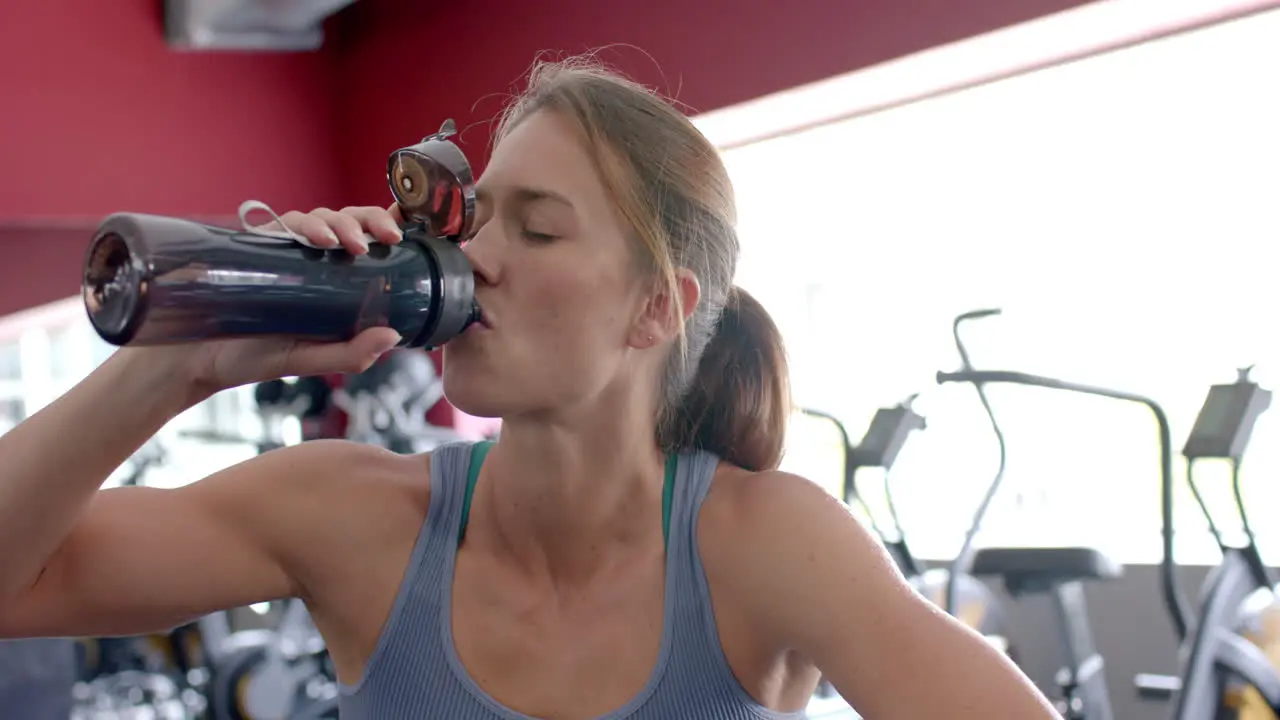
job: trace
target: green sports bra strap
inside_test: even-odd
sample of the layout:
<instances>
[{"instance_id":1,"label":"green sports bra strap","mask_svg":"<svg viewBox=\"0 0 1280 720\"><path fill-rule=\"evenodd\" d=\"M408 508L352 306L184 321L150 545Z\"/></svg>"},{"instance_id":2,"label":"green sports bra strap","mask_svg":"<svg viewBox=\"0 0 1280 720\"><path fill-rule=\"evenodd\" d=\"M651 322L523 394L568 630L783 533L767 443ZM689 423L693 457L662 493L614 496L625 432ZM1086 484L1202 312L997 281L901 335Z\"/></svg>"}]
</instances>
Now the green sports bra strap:
<instances>
[{"instance_id":1,"label":"green sports bra strap","mask_svg":"<svg viewBox=\"0 0 1280 720\"><path fill-rule=\"evenodd\" d=\"M669 547L669 538L670 522L676 475L678 464L678 457L674 452L667 457L662 498L662 523L664 543L664 548Z\"/></svg>"},{"instance_id":2,"label":"green sports bra strap","mask_svg":"<svg viewBox=\"0 0 1280 720\"><path fill-rule=\"evenodd\" d=\"M465 487L458 538L459 546L464 539L475 488L483 462L493 445L492 441L475 442L471 449L467 480ZM678 456L673 453L667 457L662 498L662 522L664 546L669 544L670 521L676 474L678 466Z\"/></svg>"},{"instance_id":3,"label":"green sports bra strap","mask_svg":"<svg viewBox=\"0 0 1280 720\"><path fill-rule=\"evenodd\" d=\"M483 441L472 444L468 469L467 483L465 487L458 538L459 546L463 540L467 527L474 491L483 462L493 444L493 441Z\"/></svg>"}]
</instances>

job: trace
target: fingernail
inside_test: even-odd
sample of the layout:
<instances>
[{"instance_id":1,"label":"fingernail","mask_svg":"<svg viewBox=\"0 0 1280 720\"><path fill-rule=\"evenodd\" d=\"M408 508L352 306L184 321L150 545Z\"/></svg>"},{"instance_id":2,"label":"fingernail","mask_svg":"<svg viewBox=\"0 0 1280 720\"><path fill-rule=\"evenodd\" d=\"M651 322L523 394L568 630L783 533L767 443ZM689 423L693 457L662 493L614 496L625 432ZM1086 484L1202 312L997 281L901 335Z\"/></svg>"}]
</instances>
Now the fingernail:
<instances>
[{"instance_id":1,"label":"fingernail","mask_svg":"<svg viewBox=\"0 0 1280 720\"><path fill-rule=\"evenodd\" d=\"M334 244L340 244L340 240L336 234L332 229L326 229L325 236L327 240Z\"/></svg>"},{"instance_id":2,"label":"fingernail","mask_svg":"<svg viewBox=\"0 0 1280 720\"><path fill-rule=\"evenodd\" d=\"M402 230L392 221L388 221L386 225L389 236L394 236L398 241L402 236Z\"/></svg>"}]
</instances>

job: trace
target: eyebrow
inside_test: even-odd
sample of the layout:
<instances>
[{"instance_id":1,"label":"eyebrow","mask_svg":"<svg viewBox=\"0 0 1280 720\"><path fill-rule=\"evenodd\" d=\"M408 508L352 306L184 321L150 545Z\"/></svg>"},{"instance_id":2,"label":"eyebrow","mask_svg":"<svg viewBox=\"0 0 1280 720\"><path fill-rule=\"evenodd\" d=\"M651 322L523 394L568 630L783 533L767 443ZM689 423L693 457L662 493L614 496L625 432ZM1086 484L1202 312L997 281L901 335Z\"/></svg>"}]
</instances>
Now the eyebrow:
<instances>
[{"instance_id":1,"label":"eyebrow","mask_svg":"<svg viewBox=\"0 0 1280 720\"><path fill-rule=\"evenodd\" d=\"M532 187L517 187L512 189L511 194L517 201L523 204L529 204L541 201L552 201L573 209L573 203L565 196L547 189ZM484 187L477 187L475 191L477 204L484 204L491 203L494 195Z\"/></svg>"}]
</instances>

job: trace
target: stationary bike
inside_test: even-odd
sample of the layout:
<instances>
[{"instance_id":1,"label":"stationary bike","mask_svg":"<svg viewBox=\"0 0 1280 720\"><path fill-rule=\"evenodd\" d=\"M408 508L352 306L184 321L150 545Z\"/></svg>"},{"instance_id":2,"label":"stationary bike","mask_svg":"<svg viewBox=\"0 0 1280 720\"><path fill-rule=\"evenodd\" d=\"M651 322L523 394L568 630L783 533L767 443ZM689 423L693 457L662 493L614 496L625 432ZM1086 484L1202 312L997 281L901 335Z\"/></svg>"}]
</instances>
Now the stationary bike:
<instances>
[{"instance_id":1,"label":"stationary bike","mask_svg":"<svg viewBox=\"0 0 1280 720\"><path fill-rule=\"evenodd\" d=\"M1141 697L1173 700L1172 720L1274 720L1280 716L1280 598L1272 574L1260 556L1241 494L1239 466L1258 417L1269 408L1272 394L1249 379L1249 368L1240 370L1235 383L1212 386L1183 449L1188 484L1222 553L1222 560L1203 584L1198 615L1192 619L1176 583L1173 553L1173 493L1171 473L1164 473L1162 487L1163 557L1160 570L1166 607L1180 642L1178 676L1141 675L1135 680ZM1194 463L1207 459L1226 460L1231 468L1231 485L1245 540L1241 545L1226 542L1194 480Z\"/></svg>"}]
</instances>

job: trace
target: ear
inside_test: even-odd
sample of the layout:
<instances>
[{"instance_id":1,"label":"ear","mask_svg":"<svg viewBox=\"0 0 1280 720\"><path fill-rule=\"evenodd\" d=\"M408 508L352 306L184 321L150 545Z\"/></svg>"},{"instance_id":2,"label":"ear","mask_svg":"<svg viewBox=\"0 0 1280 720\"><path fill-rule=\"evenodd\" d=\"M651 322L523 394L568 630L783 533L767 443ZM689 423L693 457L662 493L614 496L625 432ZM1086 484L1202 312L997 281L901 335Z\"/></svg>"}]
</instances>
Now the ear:
<instances>
[{"instance_id":1,"label":"ear","mask_svg":"<svg viewBox=\"0 0 1280 720\"><path fill-rule=\"evenodd\" d=\"M664 289L656 285L645 304L643 311L633 326L628 345L638 349L649 348L673 339L679 334L682 322L688 320L700 299L700 285L695 275L689 269L677 268L676 273L676 298Z\"/></svg>"}]
</instances>

